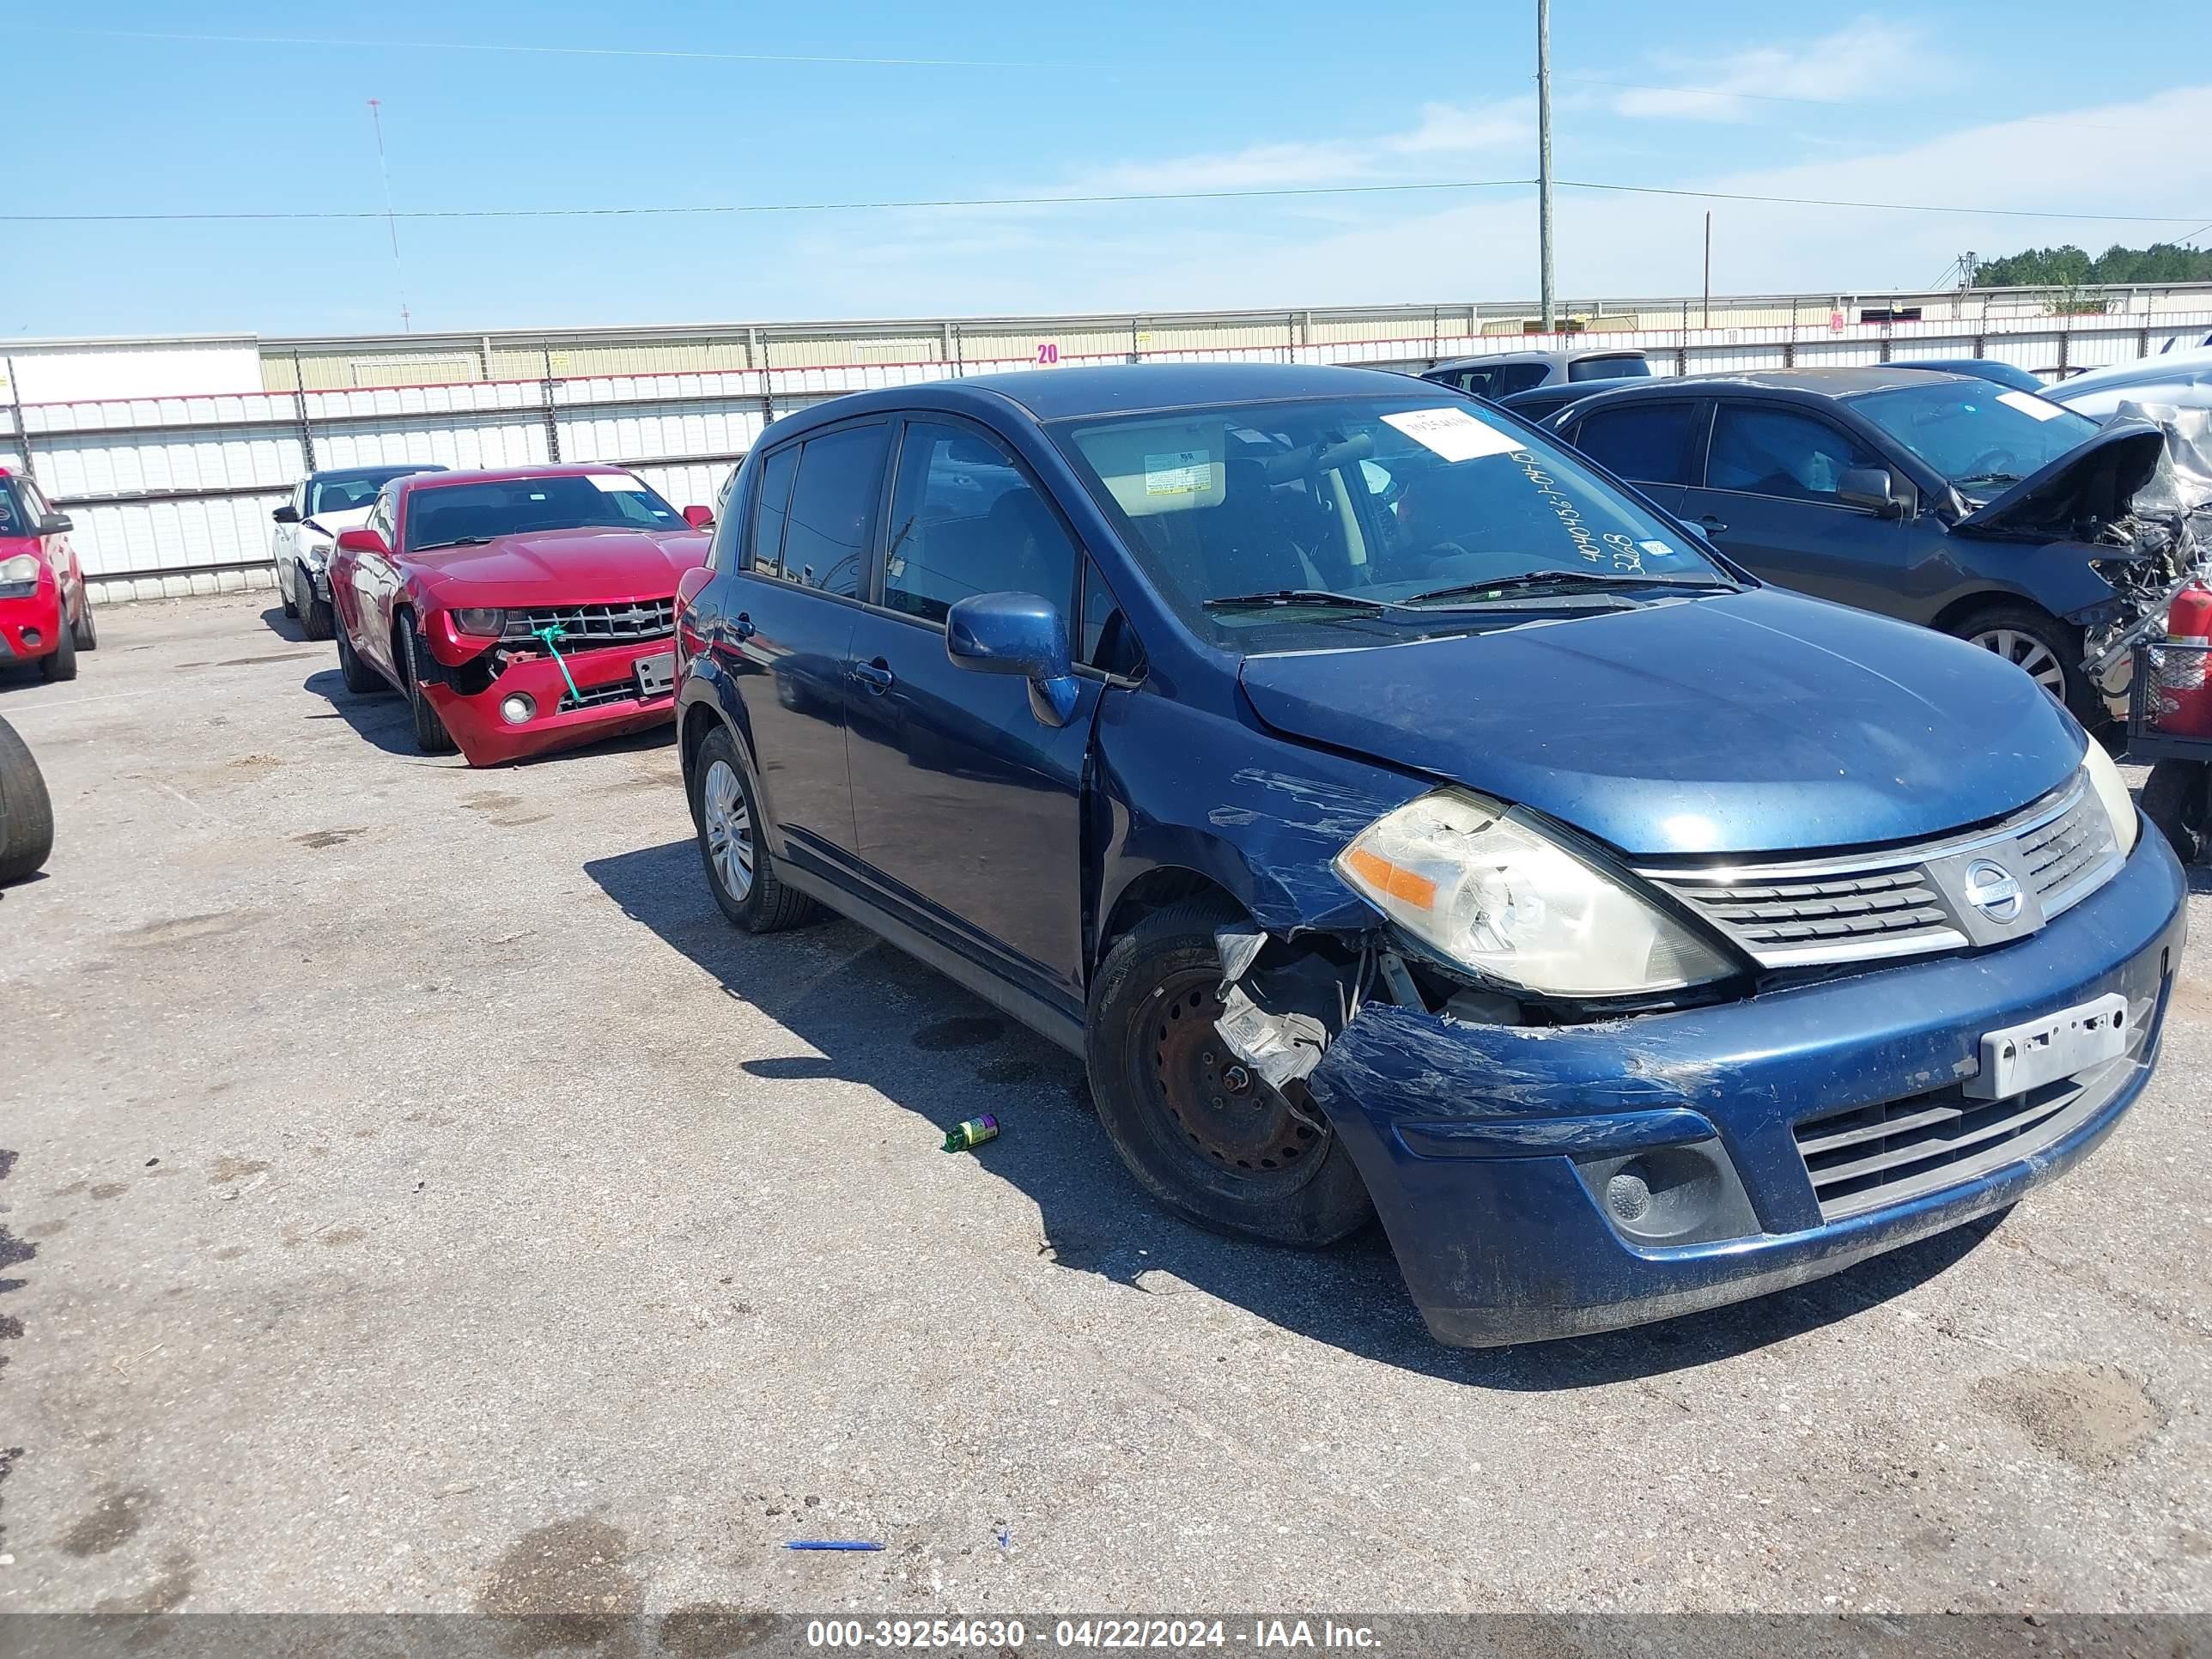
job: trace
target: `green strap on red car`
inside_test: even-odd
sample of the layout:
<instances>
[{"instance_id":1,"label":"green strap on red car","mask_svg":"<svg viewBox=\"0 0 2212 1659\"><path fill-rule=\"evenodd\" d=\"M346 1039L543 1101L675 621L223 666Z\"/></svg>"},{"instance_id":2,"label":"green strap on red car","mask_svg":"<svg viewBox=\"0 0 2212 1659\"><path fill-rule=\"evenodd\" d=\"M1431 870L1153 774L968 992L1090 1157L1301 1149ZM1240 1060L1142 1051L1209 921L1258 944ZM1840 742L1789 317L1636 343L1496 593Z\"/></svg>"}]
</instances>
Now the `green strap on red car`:
<instances>
[{"instance_id":1,"label":"green strap on red car","mask_svg":"<svg viewBox=\"0 0 2212 1659\"><path fill-rule=\"evenodd\" d=\"M576 707L581 707L583 702L580 692L559 648L558 641L567 637L567 631L562 624L550 623L544 627L532 630L532 636L544 641L561 671L568 686L568 694Z\"/></svg>"}]
</instances>

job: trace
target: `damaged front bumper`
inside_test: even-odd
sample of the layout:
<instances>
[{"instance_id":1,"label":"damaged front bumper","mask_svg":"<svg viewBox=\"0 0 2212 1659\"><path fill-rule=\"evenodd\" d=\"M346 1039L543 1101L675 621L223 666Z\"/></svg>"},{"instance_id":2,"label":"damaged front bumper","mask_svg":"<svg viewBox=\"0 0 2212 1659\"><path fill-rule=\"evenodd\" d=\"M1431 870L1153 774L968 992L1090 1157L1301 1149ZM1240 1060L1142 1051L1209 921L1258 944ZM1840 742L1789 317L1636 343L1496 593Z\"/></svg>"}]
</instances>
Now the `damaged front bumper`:
<instances>
[{"instance_id":1,"label":"damaged front bumper","mask_svg":"<svg viewBox=\"0 0 2212 1659\"><path fill-rule=\"evenodd\" d=\"M448 680L426 679L422 690L471 765L493 765L574 744L648 729L673 719L674 688L651 696L641 695L636 667L640 659L669 653L672 641L663 640L565 653L567 665L586 702L578 707L559 665L550 655L515 654L486 678L481 671L470 678L485 682L474 690ZM501 710L518 695L529 700L528 717L511 721Z\"/></svg>"},{"instance_id":2,"label":"damaged front bumper","mask_svg":"<svg viewBox=\"0 0 2212 1659\"><path fill-rule=\"evenodd\" d=\"M1604 1330L1712 1307L1806 1281L2004 1206L2080 1160L2111 1130L2148 1081L2185 933L2185 878L2162 836L2146 830L2118 875L2032 937L2005 946L1774 991L1735 1003L1577 1026L1479 1025L1380 1000L1364 1004L1304 1080L1358 1164L1417 1304L1440 1341L1483 1346ZM1984 1035L2115 993L2127 999L2130 1046L2119 1058L2008 1101L1973 1094Z\"/></svg>"}]
</instances>

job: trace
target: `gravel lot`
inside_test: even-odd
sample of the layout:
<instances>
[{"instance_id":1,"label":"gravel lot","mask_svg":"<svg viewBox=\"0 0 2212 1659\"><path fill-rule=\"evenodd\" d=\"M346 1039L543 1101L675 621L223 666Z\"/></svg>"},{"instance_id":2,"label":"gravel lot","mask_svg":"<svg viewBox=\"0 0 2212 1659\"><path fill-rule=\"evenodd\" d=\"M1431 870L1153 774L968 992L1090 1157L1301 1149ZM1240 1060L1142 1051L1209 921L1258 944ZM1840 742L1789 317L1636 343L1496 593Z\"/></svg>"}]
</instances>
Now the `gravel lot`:
<instances>
[{"instance_id":1,"label":"gravel lot","mask_svg":"<svg viewBox=\"0 0 2212 1659\"><path fill-rule=\"evenodd\" d=\"M613 1612L705 1604L791 1609L2204 1609L2212 1605L2211 1284L2211 981L2185 970L2155 1087L2084 1170L2003 1218L1768 1301L1614 1337L1486 1353L1434 1346L1377 1240L1310 1257L1217 1240L1153 1211L1112 1158L1069 1058L844 922L756 942L726 926L702 884L669 743L639 740L494 773L412 754L399 701L347 698L329 645L307 645L256 596L111 610L74 685L9 678L0 701L46 769L60 830L47 876L0 898L5 1017L0 1325L0 1609L548 1611L581 1595ZM941 1127L986 1109L1006 1127L978 1156L941 1155ZM798 1537L881 1540L878 1554L789 1553Z\"/></svg>"}]
</instances>

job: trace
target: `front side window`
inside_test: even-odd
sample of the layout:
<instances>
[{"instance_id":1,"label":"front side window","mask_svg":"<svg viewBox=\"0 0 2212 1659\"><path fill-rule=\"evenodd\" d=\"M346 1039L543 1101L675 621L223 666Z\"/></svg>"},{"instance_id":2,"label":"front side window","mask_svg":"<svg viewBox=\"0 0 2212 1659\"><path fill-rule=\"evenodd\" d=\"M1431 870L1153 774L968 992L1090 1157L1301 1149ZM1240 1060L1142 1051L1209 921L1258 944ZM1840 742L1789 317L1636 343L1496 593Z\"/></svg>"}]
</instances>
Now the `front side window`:
<instances>
[{"instance_id":1,"label":"front side window","mask_svg":"<svg viewBox=\"0 0 2212 1659\"><path fill-rule=\"evenodd\" d=\"M460 484L417 486L411 494L406 530L408 552L479 544L505 536L576 529L610 528L659 531L688 529L678 512L638 479L623 472L533 477Z\"/></svg>"},{"instance_id":2,"label":"front side window","mask_svg":"<svg viewBox=\"0 0 2212 1659\"><path fill-rule=\"evenodd\" d=\"M1638 404L1594 412L1580 423L1575 440L1576 447L1622 477L1640 483L1687 484L1696 483L1696 453L1704 434L1703 407L1695 402Z\"/></svg>"},{"instance_id":3,"label":"front side window","mask_svg":"<svg viewBox=\"0 0 2212 1659\"><path fill-rule=\"evenodd\" d=\"M1796 500L1835 501L1844 473L1855 468L1880 465L1880 459L1869 449L1826 420L1777 406L1723 402L1717 409L1708 462L1707 487Z\"/></svg>"},{"instance_id":4,"label":"front side window","mask_svg":"<svg viewBox=\"0 0 2212 1659\"><path fill-rule=\"evenodd\" d=\"M889 440L888 426L875 424L841 429L806 441L801 447L784 532L781 574L792 581L848 598L859 595L871 528L875 520Z\"/></svg>"},{"instance_id":5,"label":"front side window","mask_svg":"<svg viewBox=\"0 0 2212 1659\"><path fill-rule=\"evenodd\" d=\"M908 422L902 441L883 594L885 607L927 621L941 623L954 603L974 595L1007 591L1037 594L1066 609L1073 594L1077 549L1057 516L1005 448L972 428L947 422Z\"/></svg>"},{"instance_id":6,"label":"front side window","mask_svg":"<svg viewBox=\"0 0 2212 1659\"><path fill-rule=\"evenodd\" d=\"M1613 589L1599 603L1634 604L1633 591L1662 586L1726 586L1733 580L1677 532L1554 443L1489 421L1462 403L1440 408L1416 396L1233 405L1054 424L1053 434L1158 589L1201 636L1244 645L1256 629L1308 626L1401 635L1403 631L1466 631L1443 619L1528 599L1531 592Z\"/></svg>"},{"instance_id":7,"label":"front side window","mask_svg":"<svg viewBox=\"0 0 2212 1659\"><path fill-rule=\"evenodd\" d=\"M2097 429L2098 422L2040 396L1987 382L1938 381L1852 398L1851 407L1950 483L1971 492L1996 490L2023 479L2081 444Z\"/></svg>"}]
</instances>

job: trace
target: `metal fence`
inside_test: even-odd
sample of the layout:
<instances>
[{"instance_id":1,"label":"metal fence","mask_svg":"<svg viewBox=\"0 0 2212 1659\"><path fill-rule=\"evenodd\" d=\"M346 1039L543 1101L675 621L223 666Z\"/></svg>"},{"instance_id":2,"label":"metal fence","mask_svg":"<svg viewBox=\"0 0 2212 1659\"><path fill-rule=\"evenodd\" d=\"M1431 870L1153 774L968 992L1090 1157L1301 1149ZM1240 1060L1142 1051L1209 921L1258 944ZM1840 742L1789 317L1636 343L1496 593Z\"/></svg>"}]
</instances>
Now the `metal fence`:
<instances>
[{"instance_id":1,"label":"metal fence","mask_svg":"<svg viewBox=\"0 0 2212 1659\"><path fill-rule=\"evenodd\" d=\"M1065 352L1044 341L1029 356L832 364L721 371L565 374L420 385L0 404L0 459L30 470L47 495L76 519L75 544L96 599L152 598L267 584L271 510L300 477L319 467L416 461L462 468L583 460L624 463L678 506L706 501L771 419L844 392L987 373L1041 372L1082 362L1241 361L1357 364L1397 370L1425 368L1439 356L1437 336L1268 343L1147 347L1133 319L1126 349ZM1632 330L1604 333L1606 347L1642 347L1660 374L1871 363L1945 356L1990 356L2050 376L2147 356L2212 329L2212 311L1859 323L1835 315L1796 325ZM1450 340L1449 356L1572 345L1571 337L1491 336Z\"/></svg>"}]
</instances>

